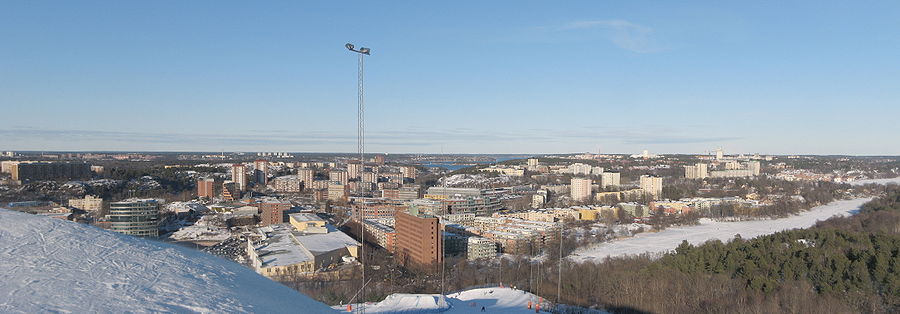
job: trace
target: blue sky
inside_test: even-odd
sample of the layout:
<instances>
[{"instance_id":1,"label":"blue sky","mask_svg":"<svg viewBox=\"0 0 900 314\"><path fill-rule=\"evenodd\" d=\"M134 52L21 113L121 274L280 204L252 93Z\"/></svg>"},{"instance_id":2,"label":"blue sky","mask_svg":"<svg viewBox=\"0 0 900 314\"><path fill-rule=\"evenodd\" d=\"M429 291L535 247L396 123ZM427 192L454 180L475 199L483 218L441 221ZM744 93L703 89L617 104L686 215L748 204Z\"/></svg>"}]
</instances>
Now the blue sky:
<instances>
[{"instance_id":1,"label":"blue sky","mask_svg":"<svg viewBox=\"0 0 900 314\"><path fill-rule=\"evenodd\" d=\"M296 151L311 152L348 152L356 150L356 57L342 47L347 41L373 49L367 60L367 150L382 152L512 153L611 152L701 153L721 146L732 153L900 155L900 2L747 1L730 3L719 1L570 1L364 1L276 2L222 1L9 1L0 4L0 150Z\"/></svg>"}]
</instances>

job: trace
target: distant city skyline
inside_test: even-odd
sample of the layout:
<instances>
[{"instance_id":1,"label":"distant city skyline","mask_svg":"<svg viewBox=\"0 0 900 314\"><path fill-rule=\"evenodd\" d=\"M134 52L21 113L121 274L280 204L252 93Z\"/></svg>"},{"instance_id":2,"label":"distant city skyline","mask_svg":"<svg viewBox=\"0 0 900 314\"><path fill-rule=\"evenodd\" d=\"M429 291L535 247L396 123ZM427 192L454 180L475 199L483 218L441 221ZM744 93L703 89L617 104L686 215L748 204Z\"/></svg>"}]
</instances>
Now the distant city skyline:
<instances>
[{"instance_id":1,"label":"distant city skyline","mask_svg":"<svg viewBox=\"0 0 900 314\"><path fill-rule=\"evenodd\" d=\"M545 154L576 152L698 154L722 147L729 153L794 154L900 155L900 89L900 58L895 57L900 45L900 3L888 1L857 3L827 3L808 1L784 3L725 3L705 1L682 3L576 1L562 5L538 1L424 3L415 1L382 3L286 2L260 4L224 1L200 1L175 3L96 1L62 2L14 2L0 2L0 108L5 118L0 126L0 151L219 151L352 152L356 150L356 58L342 46L349 41L373 49L367 61L367 151L395 153L486 153Z\"/></svg>"}]
</instances>

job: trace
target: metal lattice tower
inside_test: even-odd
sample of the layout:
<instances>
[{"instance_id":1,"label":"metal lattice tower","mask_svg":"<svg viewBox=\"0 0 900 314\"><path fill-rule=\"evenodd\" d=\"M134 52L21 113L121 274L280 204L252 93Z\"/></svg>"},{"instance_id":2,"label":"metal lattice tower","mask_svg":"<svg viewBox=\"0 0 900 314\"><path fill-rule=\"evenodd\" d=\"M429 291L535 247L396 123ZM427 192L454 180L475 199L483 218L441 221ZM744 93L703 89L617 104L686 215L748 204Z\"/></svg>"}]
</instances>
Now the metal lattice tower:
<instances>
[{"instance_id":1,"label":"metal lattice tower","mask_svg":"<svg viewBox=\"0 0 900 314\"><path fill-rule=\"evenodd\" d=\"M364 168L365 161L364 160L364 130L365 126L364 121L364 56L370 54L370 48L361 47L357 50L352 44L349 43L344 46L349 50L358 53L358 146L359 160L361 168ZM362 284L359 292L361 304L365 302L365 287L367 283L365 275L365 233L364 220L359 216L360 238L361 250L360 255ZM366 312L363 306L358 306L356 310L358 314ZM358 184L358 193L363 193L362 184Z\"/></svg>"}]
</instances>

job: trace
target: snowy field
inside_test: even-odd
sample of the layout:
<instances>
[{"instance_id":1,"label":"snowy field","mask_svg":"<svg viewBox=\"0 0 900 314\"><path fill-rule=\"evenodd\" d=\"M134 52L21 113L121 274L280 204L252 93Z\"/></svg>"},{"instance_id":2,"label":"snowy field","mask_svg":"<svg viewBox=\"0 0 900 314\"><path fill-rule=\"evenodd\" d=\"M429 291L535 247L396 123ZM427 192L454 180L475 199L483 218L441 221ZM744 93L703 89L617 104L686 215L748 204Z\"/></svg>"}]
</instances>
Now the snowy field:
<instances>
[{"instance_id":1,"label":"snowy field","mask_svg":"<svg viewBox=\"0 0 900 314\"><path fill-rule=\"evenodd\" d=\"M900 184L900 177L894 177L896 178L880 179L873 179L859 180L850 182L851 185L861 185L874 183L875 184Z\"/></svg>"},{"instance_id":2,"label":"snowy field","mask_svg":"<svg viewBox=\"0 0 900 314\"><path fill-rule=\"evenodd\" d=\"M740 234L742 238L746 239L790 229L805 228L812 226L818 221L827 219L836 215L851 215L863 204L867 202L872 198L861 198L857 199L836 201L825 205L815 207L808 211L787 218L730 222L721 222L708 219L701 219L699 225L668 228L660 232L648 232L640 233L632 237L599 244L585 248L578 249L569 256L570 260L578 262L591 261L599 262L608 257L615 257L648 253L655 254L664 253L674 249L684 240L694 245L701 244L710 240L717 239L724 242L734 238L735 234Z\"/></svg>"},{"instance_id":3,"label":"snowy field","mask_svg":"<svg viewBox=\"0 0 900 314\"><path fill-rule=\"evenodd\" d=\"M446 313L450 314L463 313L482 313L480 308L485 307L485 313L501 313L506 314L523 313L535 313L534 309L528 309L528 302L537 303L539 299L534 295L521 290L506 288L493 287L472 289L450 294L443 298L438 294L392 294L381 302L365 305L365 313ZM346 310L346 306L333 306L337 310ZM587 311L583 313L606 313L601 311Z\"/></svg>"},{"instance_id":4,"label":"snowy field","mask_svg":"<svg viewBox=\"0 0 900 314\"><path fill-rule=\"evenodd\" d=\"M160 312L243 313L335 313L331 308L287 287L272 281L239 264L204 253L168 244L131 237L72 222L0 209L0 313L156 313Z\"/></svg>"}]
</instances>

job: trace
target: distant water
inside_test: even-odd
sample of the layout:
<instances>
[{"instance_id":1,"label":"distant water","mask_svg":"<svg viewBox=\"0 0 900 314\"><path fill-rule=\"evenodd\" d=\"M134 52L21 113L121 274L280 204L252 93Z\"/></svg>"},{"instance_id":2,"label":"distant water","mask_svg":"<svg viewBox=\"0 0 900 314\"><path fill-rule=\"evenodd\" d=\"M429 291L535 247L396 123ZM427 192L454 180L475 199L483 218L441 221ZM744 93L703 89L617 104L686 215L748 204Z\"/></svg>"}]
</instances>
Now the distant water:
<instances>
[{"instance_id":1,"label":"distant water","mask_svg":"<svg viewBox=\"0 0 900 314\"><path fill-rule=\"evenodd\" d=\"M447 169L453 171L464 168L471 167L471 165L463 165L448 163L431 163L427 164L422 164L422 166L429 167L435 167Z\"/></svg>"}]
</instances>

